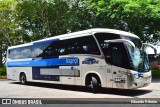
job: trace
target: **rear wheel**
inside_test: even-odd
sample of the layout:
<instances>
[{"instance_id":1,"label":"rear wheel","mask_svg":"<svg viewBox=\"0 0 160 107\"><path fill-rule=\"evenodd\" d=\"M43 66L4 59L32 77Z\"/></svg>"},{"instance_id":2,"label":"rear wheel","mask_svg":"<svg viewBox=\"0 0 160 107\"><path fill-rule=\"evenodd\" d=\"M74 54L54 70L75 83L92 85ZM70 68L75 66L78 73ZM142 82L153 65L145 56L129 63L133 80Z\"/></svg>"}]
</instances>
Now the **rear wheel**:
<instances>
[{"instance_id":1,"label":"rear wheel","mask_svg":"<svg viewBox=\"0 0 160 107\"><path fill-rule=\"evenodd\" d=\"M27 79L25 74L23 72L20 76L20 80L21 84L25 85L27 83Z\"/></svg>"},{"instance_id":2,"label":"rear wheel","mask_svg":"<svg viewBox=\"0 0 160 107\"><path fill-rule=\"evenodd\" d=\"M100 85L97 78L93 76L91 79L90 83L91 85L92 91L93 93L97 93L99 90L100 89Z\"/></svg>"}]
</instances>

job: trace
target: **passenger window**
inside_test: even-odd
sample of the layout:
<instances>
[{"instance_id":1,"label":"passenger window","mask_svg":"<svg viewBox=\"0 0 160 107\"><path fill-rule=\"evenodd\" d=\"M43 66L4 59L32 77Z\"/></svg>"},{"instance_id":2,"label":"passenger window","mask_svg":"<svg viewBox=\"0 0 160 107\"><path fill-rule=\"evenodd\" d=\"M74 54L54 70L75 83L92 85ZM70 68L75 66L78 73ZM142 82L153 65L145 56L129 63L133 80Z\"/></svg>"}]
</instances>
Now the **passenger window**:
<instances>
[{"instance_id":1,"label":"passenger window","mask_svg":"<svg viewBox=\"0 0 160 107\"><path fill-rule=\"evenodd\" d=\"M32 48L32 57L39 57L43 51L44 48L42 44L36 44L38 45L33 45Z\"/></svg>"},{"instance_id":2,"label":"passenger window","mask_svg":"<svg viewBox=\"0 0 160 107\"><path fill-rule=\"evenodd\" d=\"M20 57L20 55L21 51L20 53L21 49L19 48L15 48L13 49L8 50L10 51L8 58L9 57L11 59L19 59Z\"/></svg>"},{"instance_id":3,"label":"passenger window","mask_svg":"<svg viewBox=\"0 0 160 107\"><path fill-rule=\"evenodd\" d=\"M9 49L11 50L8 50L8 58L13 59L13 49Z\"/></svg>"},{"instance_id":4,"label":"passenger window","mask_svg":"<svg viewBox=\"0 0 160 107\"><path fill-rule=\"evenodd\" d=\"M96 42L94 38L92 37L94 36L87 36L85 37L77 38L77 54L91 54L100 55L100 52Z\"/></svg>"},{"instance_id":5,"label":"passenger window","mask_svg":"<svg viewBox=\"0 0 160 107\"><path fill-rule=\"evenodd\" d=\"M62 55L73 54L93 54L100 55L100 52L98 48L97 44L94 39L93 36L86 36L84 37L74 38L65 40L57 41L52 43L43 51L43 55L41 56L45 57L56 56Z\"/></svg>"},{"instance_id":6,"label":"passenger window","mask_svg":"<svg viewBox=\"0 0 160 107\"><path fill-rule=\"evenodd\" d=\"M104 44L105 46L105 40L111 40L116 39L120 39L120 35L111 33L98 33L94 34L100 45L103 50L105 48Z\"/></svg>"},{"instance_id":7,"label":"passenger window","mask_svg":"<svg viewBox=\"0 0 160 107\"><path fill-rule=\"evenodd\" d=\"M22 59L26 58L30 58L31 56L31 48L32 47L29 46L21 48L21 57Z\"/></svg>"}]
</instances>

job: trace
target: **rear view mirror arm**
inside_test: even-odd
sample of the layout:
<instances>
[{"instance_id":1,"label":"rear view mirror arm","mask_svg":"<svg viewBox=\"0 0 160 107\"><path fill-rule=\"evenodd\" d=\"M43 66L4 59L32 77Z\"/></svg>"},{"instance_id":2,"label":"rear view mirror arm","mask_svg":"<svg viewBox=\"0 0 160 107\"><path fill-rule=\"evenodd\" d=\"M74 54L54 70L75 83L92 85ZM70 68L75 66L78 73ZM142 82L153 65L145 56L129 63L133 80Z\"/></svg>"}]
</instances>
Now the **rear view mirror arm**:
<instances>
[{"instance_id":1,"label":"rear view mirror arm","mask_svg":"<svg viewBox=\"0 0 160 107\"><path fill-rule=\"evenodd\" d=\"M131 44L131 45L135 50L135 44L131 41L124 39L115 39L113 40L105 40L105 42L112 43L110 42L114 43L115 41L115 43L122 42L126 42L130 44Z\"/></svg>"}]
</instances>

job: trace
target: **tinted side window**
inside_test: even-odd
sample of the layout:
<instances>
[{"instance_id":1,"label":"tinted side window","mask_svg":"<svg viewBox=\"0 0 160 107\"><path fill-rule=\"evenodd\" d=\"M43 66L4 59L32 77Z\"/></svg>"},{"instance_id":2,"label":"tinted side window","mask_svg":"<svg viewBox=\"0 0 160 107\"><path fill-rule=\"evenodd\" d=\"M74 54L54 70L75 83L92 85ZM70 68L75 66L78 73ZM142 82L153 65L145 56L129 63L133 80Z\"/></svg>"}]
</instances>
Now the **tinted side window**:
<instances>
[{"instance_id":1,"label":"tinted side window","mask_svg":"<svg viewBox=\"0 0 160 107\"><path fill-rule=\"evenodd\" d=\"M120 35L111 33L96 33L94 34L98 41L101 42L105 40L119 39L120 39Z\"/></svg>"},{"instance_id":2,"label":"tinted side window","mask_svg":"<svg viewBox=\"0 0 160 107\"><path fill-rule=\"evenodd\" d=\"M47 47L45 48L42 54L42 57L48 57L53 56L57 56L61 54L64 54L66 50L65 49L65 45L64 41L56 41L52 43Z\"/></svg>"},{"instance_id":3,"label":"tinted side window","mask_svg":"<svg viewBox=\"0 0 160 107\"><path fill-rule=\"evenodd\" d=\"M118 44L114 44L112 48L112 64L115 65L122 67L125 63L122 62L125 60L126 60L124 54L123 55L124 51L123 46L119 46L121 45L120 43L118 47Z\"/></svg>"},{"instance_id":4,"label":"tinted side window","mask_svg":"<svg viewBox=\"0 0 160 107\"><path fill-rule=\"evenodd\" d=\"M32 53L31 50L31 46L29 46L21 48L21 56L22 60L24 58L31 58Z\"/></svg>"},{"instance_id":5,"label":"tinted side window","mask_svg":"<svg viewBox=\"0 0 160 107\"><path fill-rule=\"evenodd\" d=\"M127 53L126 49L123 43L109 43L108 48L106 48L106 52L105 55L107 56L111 56L111 60L110 58L109 63L111 63L113 65L118 66L124 68L128 68L129 70L130 66L129 61L129 57Z\"/></svg>"},{"instance_id":6,"label":"tinted side window","mask_svg":"<svg viewBox=\"0 0 160 107\"><path fill-rule=\"evenodd\" d=\"M21 49L19 48L14 48L16 49L11 49L10 48L8 57L11 59L20 59L20 57Z\"/></svg>"},{"instance_id":7,"label":"tinted side window","mask_svg":"<svg viewBox=\"0 0 160 107\"><path fill-rule=\"evenodd\" d=\"M43 52L43 57L57 56L61 55L74 54L93 54L100 55L100 52L96 43L93 37L94 36L87 36L83 37L75 38L64 40L54 42L47 47Z\"/></svg>"},{"instance_id":8,"label":"tinted side window","mask_svg":"<svg viewBox=\"0 0 160 107\"><path fill-rule=\"evenodd\" d=\"M85 37L77 38L77 54L91 54L100 55L100 52L96 42L94 38L92 37L94 36L89 36Z\"/></svg>"},{"instance_id":9,"label":"tinted side window","mask_svg":"<svg viewBox=\"0 0 160 107\"><path fill-rule=\"evenodd\" d=\"M8 52L8 58L13 59L18 59L31 58L32 53L31 52L31 46L25 46L27 47L23 47L12 49L11 48Z\"/></svg>"},{"instance_id":10,"label":"tinted side window","mask_svg":"<svg viewBox=\"0 0 160 107\"><path fill-rule=\"evenodd\" d=\"M13 49L9 49L8 52L8 57L9 59L13 59L12 55L13 57Z\"/></svg>"},{"instance_id":11,"label":"tinted side window","mask_svg":"<svg viewBox=\"0 0 160 107\"><path fill-rule=\"evenodd\" d=\"M37 45L33 45L32 48L32 57L39 57L40 55L41 53L42 55L43 49L44 49L43 44L35 44Z\"/></svg>"},{"instance_id":12,"label":"tinted side window","mask_svg":"<svg viewBox=\"0 0 160 107\"><path fill-rule=\"evenodd\" d=\"M120 39L120 35L111 33L96 33L95 36L99 43L102 49L106 48L105 47L105 44L107 44L103 41L107 40Z\"/></svg>"}]
</instances>

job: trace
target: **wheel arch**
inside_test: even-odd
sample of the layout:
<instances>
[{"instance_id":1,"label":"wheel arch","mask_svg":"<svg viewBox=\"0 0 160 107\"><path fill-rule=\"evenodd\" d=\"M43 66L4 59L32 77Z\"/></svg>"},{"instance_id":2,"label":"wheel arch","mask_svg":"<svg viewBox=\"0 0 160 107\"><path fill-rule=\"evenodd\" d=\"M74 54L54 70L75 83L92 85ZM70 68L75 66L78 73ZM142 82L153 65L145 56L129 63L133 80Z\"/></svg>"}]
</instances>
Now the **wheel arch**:
<instances>
[{"instance_id":1,"label":"wheel arch","mask_svg":"<svg viewBox=\"0 0 160 107\"><path fill-rule=\"evenodd\" d=\"M95 71L90 71L85 74L84 83L85 87L86 86L90 84L88 83L93 75L94 76L98 79L98 80L101 86L102 86L103 82L102 84L102 78L99 73L98 73Z\"/></svg>"}]
</instances>

